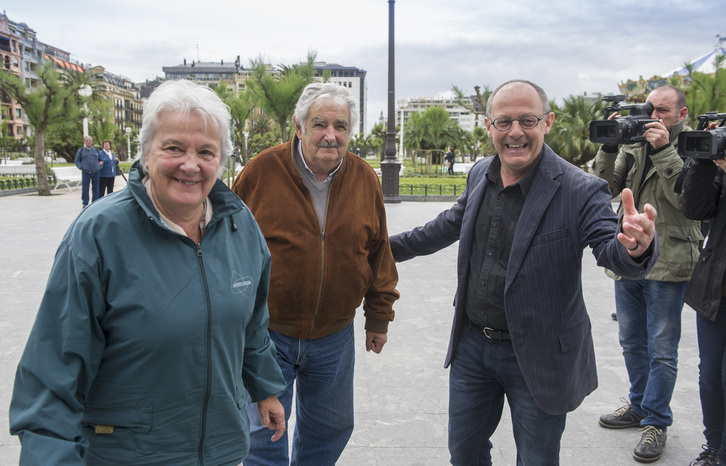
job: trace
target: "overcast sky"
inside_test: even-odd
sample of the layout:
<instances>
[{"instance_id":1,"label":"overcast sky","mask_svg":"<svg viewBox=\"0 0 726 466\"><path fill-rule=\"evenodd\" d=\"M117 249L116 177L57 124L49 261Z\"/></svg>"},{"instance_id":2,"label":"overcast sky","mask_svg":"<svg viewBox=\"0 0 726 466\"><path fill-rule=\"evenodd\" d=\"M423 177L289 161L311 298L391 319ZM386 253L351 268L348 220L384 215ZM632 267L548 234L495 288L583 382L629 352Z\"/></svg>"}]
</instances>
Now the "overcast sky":
<instances>
[{"instance_id":1,"label":"overcast sky","mask_svg":"<svg viewBox=\"0 0 726 466\"><path fill-rule=\"evenodd\" d=\"M522 78L539 83L553 100L586 92L618 93L617 84L625 80L662 75L715 49L717 33L726 38L726 7L721 0L534 0L504 1L466 0L398 0L395 4L396 98L434 97L450 90L454 84L471 94L475 85L494 87L509 79ZM312 1L270 0L124 0L120 1L94 0L17 0L6 5L5 13L12 21L23 22L36 31L38 40L70 52L78 62L104 66L109 72L126 76L137 82L163 75L162 68L193 60L233 62L240 55L243 67L260 54L269 64L291 64L304 61L309 50L317 52L317 60L366 69L368 92L368 131L387 106L387 88L389 4L387 0L316 0Z\"/></svg>"}]
</instances>

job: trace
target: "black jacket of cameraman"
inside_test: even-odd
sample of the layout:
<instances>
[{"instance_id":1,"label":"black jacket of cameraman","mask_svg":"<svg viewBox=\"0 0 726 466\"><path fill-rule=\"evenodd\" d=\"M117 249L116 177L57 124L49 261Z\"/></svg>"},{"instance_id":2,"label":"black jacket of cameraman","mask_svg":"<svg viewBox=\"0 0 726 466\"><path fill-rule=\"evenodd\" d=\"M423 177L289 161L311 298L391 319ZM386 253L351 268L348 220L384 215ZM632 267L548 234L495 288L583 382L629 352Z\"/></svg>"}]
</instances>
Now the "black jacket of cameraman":
<instances>
[{"instance_id":1,"label":"black jacket of cameraman","mask_svg":"<svg viewBox=\"0 0 726 466\"><path fill-rule=\"evenodd\" d=\"M726 270L726 173L710 160L691 159L684 181L683 212L688 219L705 220L712 219L711 230L706 244L701 253L685 295L685 301L701 315L710 320L715 321L722 297L726 292L726 285L724 281Z\"/></svg>"}]
</instances>

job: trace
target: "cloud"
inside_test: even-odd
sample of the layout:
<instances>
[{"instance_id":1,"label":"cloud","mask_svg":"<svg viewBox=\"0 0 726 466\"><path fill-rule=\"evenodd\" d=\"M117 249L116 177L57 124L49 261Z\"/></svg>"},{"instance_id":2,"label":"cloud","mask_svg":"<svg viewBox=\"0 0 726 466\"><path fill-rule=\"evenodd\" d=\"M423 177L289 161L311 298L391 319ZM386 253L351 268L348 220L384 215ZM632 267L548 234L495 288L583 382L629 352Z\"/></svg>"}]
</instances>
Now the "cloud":
<instances>
[{"instance_id":1,"label":"cloud","mask_svg":"<svg viewBox=\"0 0 726 466\"><path fill-rule=\"evenodd\" d=\"M453 83L472 93L475 85L494 87L508 79L523 78L539 83L552 98L559 99L584 92L617 92L618 82L665 73L713 49L717 32L726 36L726 10L717 2L701 0L604 0L596 3L573 0L494 2L483 0L400 0L395 3L396 99L427 96L433 97L450 89ZM239 55L244 65L261 54L272 64L290 64L305 60L309 50L316 51L318 60L367 70L368 89L368 129L387 108L388 34L389 3L384 0L319 0L311 5L287 0L248 2L173 0L140 1L38 0L11 4L5 12L12 21L24 22L37 31L38 39L68 51L81 62L103 65L108 71L141 81L163 75L162 67L180 64L183 60L232 61Z\"/></svg>"}]
</instances>

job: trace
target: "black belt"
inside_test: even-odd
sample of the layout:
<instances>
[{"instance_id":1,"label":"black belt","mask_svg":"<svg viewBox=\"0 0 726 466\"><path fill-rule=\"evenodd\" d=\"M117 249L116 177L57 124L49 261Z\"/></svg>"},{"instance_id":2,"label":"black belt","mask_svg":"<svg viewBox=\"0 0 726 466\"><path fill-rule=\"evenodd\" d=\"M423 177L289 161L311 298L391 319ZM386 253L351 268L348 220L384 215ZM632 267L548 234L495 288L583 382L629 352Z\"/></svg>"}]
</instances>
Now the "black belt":
<instances>
[{"instance_id":1,"label":"black belt","mask_svg":"<svg viewBox=\"0 0 726 466\"><path fill-rule=\"evenodd\" d=\"M480 330L486 337L492 340L508 341L511 340L510 334L508 331L498 330L488 327L483 327L471 324L476 328Z\"/></svg>"}]
</instances>

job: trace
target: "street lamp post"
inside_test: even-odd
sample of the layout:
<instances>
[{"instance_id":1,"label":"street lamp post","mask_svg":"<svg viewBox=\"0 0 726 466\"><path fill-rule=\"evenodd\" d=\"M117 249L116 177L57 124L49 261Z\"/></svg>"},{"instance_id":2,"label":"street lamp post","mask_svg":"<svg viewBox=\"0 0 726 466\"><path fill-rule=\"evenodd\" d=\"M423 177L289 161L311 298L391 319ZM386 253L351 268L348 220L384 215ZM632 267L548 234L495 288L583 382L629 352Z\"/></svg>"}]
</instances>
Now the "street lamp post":
<instances>
[{"instance_id":1,"label":"street lamp post","mask_svg":"<svg viewBox=\"0 0 726 466\"><path fill-rule=\"evenodd\" d=\"M407 100L402 99L398 101L398 105L401 111L400 126L400 131L399 152L399 158L402 163L404 159L404 131L405 109L407 106Z\"/></svg>"},{"instance_id":2,"label":"street lamp post","mask_svg":"<svg viewBox=\"0 0 726 466\"><path fill-rule=\"evenodd\" d=\"M85 85L80 87L78 91L79 95L84 98L84 108L83 129L83 133L84 139L89 135L88 130L88 117L87 119L88 109L86 99L92 95L92 89L90 85Z\"/></svg>"},{"instance_id":3,"label":"street lamp post","mask_svg":"<svg viewBox=\"0 0 726 466\"><path fill-rule=\"evenodd\" d=\"M399 171L401 164L396 158L395 137L395 94L394 39L394 14L395 0L389 0L389 47L388 56L389 60L388 67L388 115L385 154L385 159L381 162L382 186L384 202L389 203L401 203L399 192Z\"/></svg>"},{"instance_id":4,"label":"street lamp post","mask_svg":"<svg viewBox=\"0 0 726 466\"><path fill-rule=\"evenodd\" d=\"M132 131L133 130L129 127L125 127L125 131L127 139L127 156L130 161L132 157L131 152L130 135Z\"/></svg>"}]
</instances>

